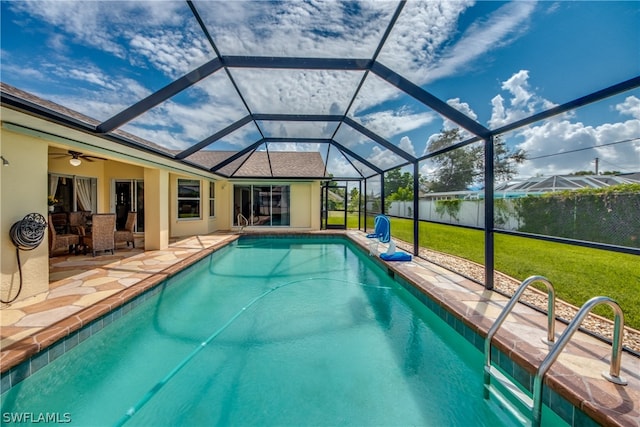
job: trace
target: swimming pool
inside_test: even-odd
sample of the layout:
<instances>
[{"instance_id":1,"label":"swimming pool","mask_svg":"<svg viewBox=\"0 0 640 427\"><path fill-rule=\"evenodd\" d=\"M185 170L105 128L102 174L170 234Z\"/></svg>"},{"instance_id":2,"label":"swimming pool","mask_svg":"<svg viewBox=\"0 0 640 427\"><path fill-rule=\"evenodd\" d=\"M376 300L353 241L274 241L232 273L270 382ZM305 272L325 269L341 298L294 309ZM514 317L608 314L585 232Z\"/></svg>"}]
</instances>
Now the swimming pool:
<instances>
[{"instance_id":1,"label":"swimming pool","mask_svg":"<svg viewBox=\"0 0 640 427\"><path fill-rule=\"evenodd\" d=\"M482 355L472 346L368 258L345 241L282 239L243 239L162 284L154 296L74 348L2 395L3 413L57 414L71 419L74 425L110 425L124 423L134 425L338 425L505 425L482 398Z\"/></svg>"}]
</instances>

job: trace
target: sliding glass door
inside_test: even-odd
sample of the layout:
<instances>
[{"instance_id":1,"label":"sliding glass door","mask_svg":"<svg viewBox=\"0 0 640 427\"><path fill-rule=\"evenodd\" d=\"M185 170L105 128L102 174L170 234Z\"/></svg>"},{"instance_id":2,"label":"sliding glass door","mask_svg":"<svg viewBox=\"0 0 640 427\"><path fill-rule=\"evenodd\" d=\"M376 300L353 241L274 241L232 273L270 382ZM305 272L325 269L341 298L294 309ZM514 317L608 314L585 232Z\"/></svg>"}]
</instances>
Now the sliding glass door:
<instances>
[{"instance_id":1,"label":"sliding glass door","mask_svg":"<svg viewBox=\"0 0 640 427\"><path fill-rule=\"evenodd\" d=\"M114 201L116 217L116 228L123 229L127 219L128 212L132 211L137 213L136 225L133 231L140 232L144 232L144 182L141 180L114 180Z\"/></svg>"},{"instance_id":2,"label":"sliding glass door","mask_svg":"<svg viewBox=\"0 0 640 427\"><path fill-rule=\"evenodd\" d=\"M234 185L234 209L233 226L290 226L290 187L277 185Z\"/></svg>"}]
</instances>

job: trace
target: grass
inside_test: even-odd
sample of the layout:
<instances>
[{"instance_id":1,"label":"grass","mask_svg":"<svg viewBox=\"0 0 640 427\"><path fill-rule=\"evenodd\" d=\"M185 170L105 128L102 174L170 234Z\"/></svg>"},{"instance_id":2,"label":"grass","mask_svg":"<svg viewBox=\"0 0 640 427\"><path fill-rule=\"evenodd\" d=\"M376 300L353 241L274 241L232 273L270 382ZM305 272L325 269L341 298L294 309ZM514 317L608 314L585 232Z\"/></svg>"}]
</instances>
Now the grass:
<instances>
[{"instance_id":1,"label":"grass","mask_svg":"<svg viewBox=\"0 0 640 427\"><path fill-rule=\"evenodd\" d=\"M640 263L639 256L583 247L507 235L495 234L495 269L521 281L532 275L541 275L549 279L554 286L558 298L579 307L592 297L599 296L607 296L617 301L624 313L626 325L640 330ZM420 222L419 240L422 247L464 258L482 264L484 263L484 235L482 231L446 225ZM413 242L413 220L391 218L391 226L392 234L396 239ZM613 310L606 305L599 305L593 311L604 317L613 319ZM348 220L348 227L357 228L357 217ZM367 229L373 228L372 220Z\"/></svg>"}]
</instances>

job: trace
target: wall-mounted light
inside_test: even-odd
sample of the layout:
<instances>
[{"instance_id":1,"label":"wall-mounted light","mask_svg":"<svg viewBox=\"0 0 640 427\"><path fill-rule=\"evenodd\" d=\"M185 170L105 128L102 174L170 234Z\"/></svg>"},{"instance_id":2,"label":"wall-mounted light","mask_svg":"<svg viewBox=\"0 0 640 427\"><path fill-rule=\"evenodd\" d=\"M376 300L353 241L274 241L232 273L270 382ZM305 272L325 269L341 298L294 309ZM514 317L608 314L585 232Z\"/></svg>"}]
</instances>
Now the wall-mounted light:
<instances>
[{"instance_id":1,"label":"wall-mounted light","mask_svg":"<svg viewBox=\"0 0 640 427\"><path fill-rule=\"evenodd\" d=\"M9 166L10 163L9 162L7 159L0 155L0 157L2 161L2 165L5 166Z\"/></svg>"},{"instance_id":2,"label":"wall-mounted light","mask_svg":"<svg viewBox=\"0 0 640 427\"><path fill-rule=\"evenodd\" d=\"M69 161L69 163L73 166L79 166L81 164L81 160L78 158L74 156Z\"/></svg>"}]
</instances>

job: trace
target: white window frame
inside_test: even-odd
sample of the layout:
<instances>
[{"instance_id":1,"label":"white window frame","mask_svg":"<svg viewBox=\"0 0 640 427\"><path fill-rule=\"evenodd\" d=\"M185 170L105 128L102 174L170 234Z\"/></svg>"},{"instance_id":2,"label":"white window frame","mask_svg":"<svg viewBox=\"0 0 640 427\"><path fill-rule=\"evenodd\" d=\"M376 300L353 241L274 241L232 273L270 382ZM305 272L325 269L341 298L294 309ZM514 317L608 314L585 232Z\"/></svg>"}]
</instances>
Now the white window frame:
<instances>
[{"instance_id":1,"label":"white window frame","mask_svg":"<svg viewBox=\"0 0 640 427\"><path fill-rule=\"evenodd\" d=\"M201 180L190 178L177 178L176 199L176 203L177 207L176 211L177 221L202 220L202 184ZM181 202L186 201L196 202L198 206L198 216L186 216L182 217L183 213L181 211ZM186 186L192 182L198 182L198 197L192 197L180 196L180 190L181 186ZM189 183L185 182L188 181Z\"/></svg>"},{"instance_id":2,"label":"white window frame","mask_svg":"<svg viewBox=\"0 0 640 427\"><path fill-rule=\"evenodd\" d=\"M215 182L210 180L209 185L209 218L211 218L215 217Z\"/></svg>"}]
</instances>

